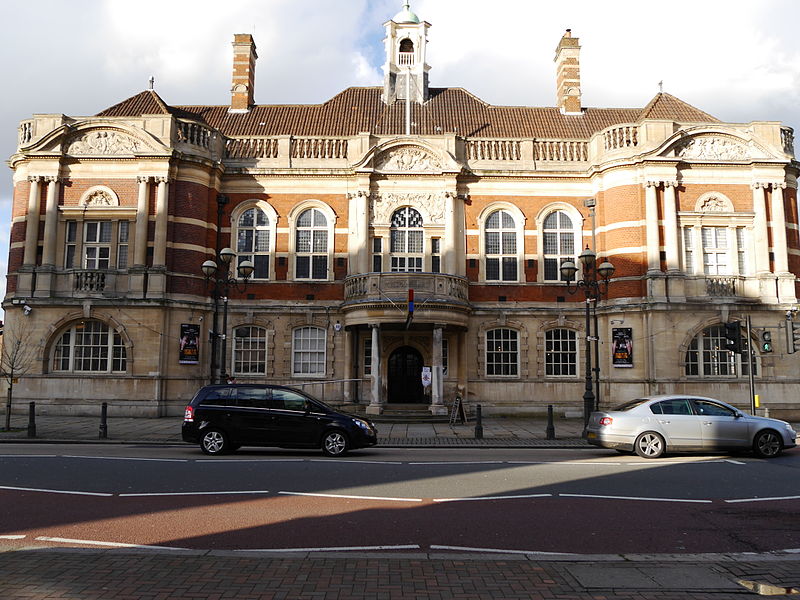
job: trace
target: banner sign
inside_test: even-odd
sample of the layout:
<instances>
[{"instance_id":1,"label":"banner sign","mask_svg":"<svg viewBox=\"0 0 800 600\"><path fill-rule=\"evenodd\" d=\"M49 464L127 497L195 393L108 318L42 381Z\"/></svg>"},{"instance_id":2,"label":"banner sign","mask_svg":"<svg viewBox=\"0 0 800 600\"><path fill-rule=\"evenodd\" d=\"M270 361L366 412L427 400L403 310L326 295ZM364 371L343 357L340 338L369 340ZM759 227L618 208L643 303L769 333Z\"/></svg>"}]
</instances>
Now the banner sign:
<instances>
[{"instance_id":1,"label":"banner sign","mask_svg":"<svg viewBox=\"0 0 800 600\"><path fill-rule=\"evenodd\" d=\"M200 324L181 324L180 329L179 356L179 364L199 364L199 348Z\"/></svg>"},{"instance_id":2,"label":"banner sign","mask_svg":"<svg viewBox=\"0 0 800 600\"><path fill-rule=\"evenodd\" d=\"M432 382L432 377L431 368L428 366L423 366L421 376L423 386L426 387L430 386Z\"/></svg>"},{"instance_id":3,"label":"banner sign","mask_svg":"<svg viewBox=\"0 0 800 600\"><path fill-rule=\"evenodd\" d=\"M612 366L617 367L629 368L633 367L632 340L632 328L612 328Z\"/></svg>"}]
</instances>

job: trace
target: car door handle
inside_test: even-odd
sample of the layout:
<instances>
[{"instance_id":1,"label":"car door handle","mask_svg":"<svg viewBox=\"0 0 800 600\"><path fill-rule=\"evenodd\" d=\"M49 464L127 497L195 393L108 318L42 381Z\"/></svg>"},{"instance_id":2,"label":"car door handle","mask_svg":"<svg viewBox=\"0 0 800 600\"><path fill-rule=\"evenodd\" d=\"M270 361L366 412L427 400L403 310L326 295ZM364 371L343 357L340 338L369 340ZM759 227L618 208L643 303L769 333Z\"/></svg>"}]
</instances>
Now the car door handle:
<instances>
[{"instance_id":1,"label":"car door handle","mask_svg":"<svg viewBox=\"0 0 800 600\"><path fill-rule=\"evenodd\" d=\"M707 426L710 426L714 423L712 422L703 422L703 424Z\"/></svg>"},{"instance_id":2,"label":"car door handle","mask_svg":"<svg viewBox=\"0 0 800 600\"><path fill-rule=\"evenodd\" d=\"M658 422L661 424L669 424L672 422L668 420L659 420Z\"/></svg>"}]
</instances>

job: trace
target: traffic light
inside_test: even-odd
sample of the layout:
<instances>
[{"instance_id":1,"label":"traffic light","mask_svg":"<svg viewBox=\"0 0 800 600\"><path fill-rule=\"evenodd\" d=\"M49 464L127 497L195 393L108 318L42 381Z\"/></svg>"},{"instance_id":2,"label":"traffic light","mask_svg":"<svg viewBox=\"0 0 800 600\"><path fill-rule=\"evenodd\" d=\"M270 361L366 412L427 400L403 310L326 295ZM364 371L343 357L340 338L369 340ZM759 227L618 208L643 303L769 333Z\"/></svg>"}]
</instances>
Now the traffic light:
<instances>
[{"instance_id":1,"label":"traffic light","mask_svg":"<svg viewBox=\"0 0 800 600\"><path fill-rule=\"evenodd\" d=\"M788 355L794 353L800 350L800 323L797 323L791 320L786 320L787 351Z\"/></svg>"},{"instance_id":2,"label":"traffic light","mask_svg":"<svg viewBox=\"0 0 800 600\"><path fill-rule=\"evenodd\" d=\"M770 330L764 330L761 334L761 353L769 353L773 352L772 338Z\"/></svg>"},{"instance_id":3,"label":"traffic light","mask_svg":"<svg viewBox=\"0 0 800 600\"><path fill-rule=\"evenodd\" d=\"M737 354L742 354L742 345L741 330L739 322L729 322L724 324L726 343L726 349Z\"/></svg>"}]
</instances>

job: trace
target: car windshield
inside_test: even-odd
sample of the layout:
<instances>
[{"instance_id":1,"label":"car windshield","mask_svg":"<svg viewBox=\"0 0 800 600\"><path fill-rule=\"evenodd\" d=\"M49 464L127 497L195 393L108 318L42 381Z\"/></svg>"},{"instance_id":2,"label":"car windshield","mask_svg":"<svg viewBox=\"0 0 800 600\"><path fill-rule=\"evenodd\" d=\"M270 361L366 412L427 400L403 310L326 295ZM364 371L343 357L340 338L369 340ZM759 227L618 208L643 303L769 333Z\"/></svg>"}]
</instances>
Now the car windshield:
<instances>
[{"instance_id":1,"label":"car windshield","mask_svg":"<svg viewBox=\"0 0 800 600\"><path fill-rule=\"evenodd\" d=\"M641 398L632 400L619 405L612 410L616 411L627 411L632 409L636 407L649 400L648 398Z\"/></svg>"}]
</instances>

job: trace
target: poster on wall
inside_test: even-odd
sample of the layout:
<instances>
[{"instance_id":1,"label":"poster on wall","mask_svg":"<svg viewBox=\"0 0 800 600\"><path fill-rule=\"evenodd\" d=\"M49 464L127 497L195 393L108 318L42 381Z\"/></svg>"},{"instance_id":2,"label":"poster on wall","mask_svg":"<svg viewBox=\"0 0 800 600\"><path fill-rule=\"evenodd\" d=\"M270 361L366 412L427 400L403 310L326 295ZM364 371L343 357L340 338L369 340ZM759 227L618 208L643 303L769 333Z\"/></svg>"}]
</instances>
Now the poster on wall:
<instances>
[{"instance_id":1,"label":"poster on wall","mask_svg":"<svg viewBox=\"0 0 800 600\"><path fill-rule=\"evenodd\" d=\"M181 324L180 329L179 356L179 364L199 364L199 344L200 328L199 324Z\"/></svg>"},{"instance_id":2,"label":"poster on wall","mask_svg":"<svg viewBox=\"0 0 800 600\"><path fill-rule=\"evenodd\" d=\"M612 328L612 366L617 367L629 368L633 367L632 340L632 328Z\"/></svg>"}]
</instances>

